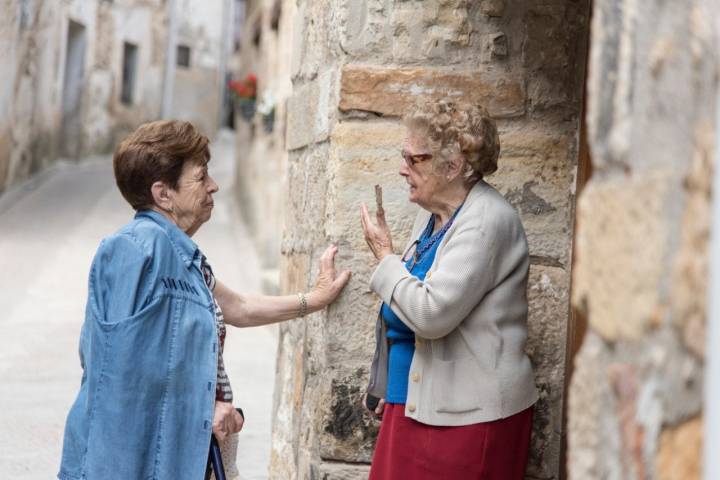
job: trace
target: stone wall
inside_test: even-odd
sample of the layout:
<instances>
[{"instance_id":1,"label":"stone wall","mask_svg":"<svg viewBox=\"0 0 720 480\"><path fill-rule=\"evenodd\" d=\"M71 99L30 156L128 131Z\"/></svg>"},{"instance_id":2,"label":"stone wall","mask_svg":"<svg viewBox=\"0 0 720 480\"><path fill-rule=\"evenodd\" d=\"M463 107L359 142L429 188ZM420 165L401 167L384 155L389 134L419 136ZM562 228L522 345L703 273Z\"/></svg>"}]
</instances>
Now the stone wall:
<instances>
[{"instance_id":1,"label":"stone wall","mask_svg":"<svg viewBox=\"0 0 720 480\"><path fill-rule=\"evenodd\" d=\"M328 2L299 0L294 23L292 65L293 90L288 102L286 145L288 149L286 216L282 247L281 287L286 293L309 290L319 256L329 241L340 245L338 267L352 269L354 277L338 301L326 311L281 327L275 397L271 477L279 479L336 479L365 478L379 424L367 416L360 404L373 348L373 328L379 301L368 288L368 278L375 265L362 237L358 214L360 201L373 205L373 184L380 183L384 188L386 210L398 249L406 242L416 209L407 203L407 190L397 173L403 133L398 117L419 99L448 97L482 102L499 123L502 147L499 171L489 179L520 212L528 235L531 256L529 341L528 350L535 365L541 398L537 406L528 478L559 478L566 333L569 306L570 250L573 222L574 190L589 6L583 1L551 1L534 4L488 0L473 2L461 0L403 1L371 0Z\"/></svg>"},{"instance_id":2,"label":"stone wall","mask_svg":"<svg viewBox=\"0 0 720 480\"><path fill-rule=\"evenodd\" d=\"M703 409L702 404L708 252L718 69L716 20L718 12L711 1L687 0L669 3L658 0L643 2L642 10L631 0L596 1L593 14L588 85L588 122L593 174L579 199L576 256L573 284L573 302L589 319L589 331L576 359L569 397L569 436L568 469L572 479L701 479Z\"/></svg>"}]
</instances>

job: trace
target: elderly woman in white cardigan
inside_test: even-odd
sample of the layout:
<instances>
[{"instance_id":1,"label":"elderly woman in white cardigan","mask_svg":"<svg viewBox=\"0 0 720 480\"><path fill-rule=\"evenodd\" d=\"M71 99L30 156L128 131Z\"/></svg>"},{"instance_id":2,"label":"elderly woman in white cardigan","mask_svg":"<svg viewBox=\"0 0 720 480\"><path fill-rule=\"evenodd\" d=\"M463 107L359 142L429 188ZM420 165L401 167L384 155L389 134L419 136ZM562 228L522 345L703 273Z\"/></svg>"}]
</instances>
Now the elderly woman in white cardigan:
<instances>
[{"instance_id":1,"label":"elderly woman in white cardigan","mask_svg":"<svg viewBox=\"0 0 720 480\"><path fill-rule=\"evenodd\" d=\"M499 139L495 124L482 107L444 101L423 106L405 119L407 130L399 173L409 185L409 201L422 207L415 221L411 239L403 257L395 254L382 208L378 208L375 225L365 205L361 207L361 221L367 243L379 262L369 285L384 301L376 324L377 343L370 376L367 403L382 420L369 479L446 479L521 480L527 463L532 421L532 407L538 398L531 363L524 350L527 334L527 286L529 259L526 237L516 210L482 178L498 169ZM376 407L371 400L380 399Z\"/></svg>"}]
</instances>

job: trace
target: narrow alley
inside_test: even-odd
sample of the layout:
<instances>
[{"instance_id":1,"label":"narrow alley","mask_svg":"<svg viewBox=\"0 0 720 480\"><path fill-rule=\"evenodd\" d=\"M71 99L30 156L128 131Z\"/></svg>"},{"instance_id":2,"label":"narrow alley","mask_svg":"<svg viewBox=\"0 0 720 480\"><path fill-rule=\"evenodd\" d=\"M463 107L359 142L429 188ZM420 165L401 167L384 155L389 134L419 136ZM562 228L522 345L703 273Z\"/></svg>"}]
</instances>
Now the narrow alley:
<instances>
[{"instance_id":1,"label":"narrow alley","mask_svg":"<svg viewBox=\"0 0 720 480\"><path fill-rule=\"evenodd\" d=\"M86 297L88 269L100 240L131 219L133 212L120 195L114 183L110 156L95 156L78 163L62 162L0 198L0 272L0 303L3 307L3 320L0 324L0 402L0 478L23 480L54 478L59 467L65 418L79 386L81 374L77 350ZM224 361L235 392L235 403L243 408L247 419L239 440L238 467L243 480L266 479L270 452L271 413L277 339L276 326L239 330L229 328ZM234 157L232 132L222 131L212 144L211 172L220 186L212 219L193 237L211 261L218 278L239 291L256 292L260 290L259 264L233 200Z\"/></svg>"}]
</instances>

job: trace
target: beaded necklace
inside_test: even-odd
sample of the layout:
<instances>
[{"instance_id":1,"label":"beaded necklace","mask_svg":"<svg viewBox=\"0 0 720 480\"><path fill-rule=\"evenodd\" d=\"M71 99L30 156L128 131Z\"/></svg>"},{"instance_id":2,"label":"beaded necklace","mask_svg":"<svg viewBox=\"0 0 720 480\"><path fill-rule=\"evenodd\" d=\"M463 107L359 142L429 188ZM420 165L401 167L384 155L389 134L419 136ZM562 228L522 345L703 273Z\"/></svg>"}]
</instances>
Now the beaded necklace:
<instances>
[{"instance_id":1,"label":"beaded necklace","mask_svg":"<svg viewBox=\"0 0 720 480\"><path fill-rule=\"evenodd\" d=\"M435 216L431 215L430 219L425 229L416 242L417 246L412 258L412 262L407 269L412 270L422 257L437 241L443 237L446 232L452 225L456 217L464 204L464 201L456 210L445 225L433 235L430 235L434 227L435 220ZM428 238L427 242L420 247L421 240L426 237Z\"/></svg>"}]
</instances>

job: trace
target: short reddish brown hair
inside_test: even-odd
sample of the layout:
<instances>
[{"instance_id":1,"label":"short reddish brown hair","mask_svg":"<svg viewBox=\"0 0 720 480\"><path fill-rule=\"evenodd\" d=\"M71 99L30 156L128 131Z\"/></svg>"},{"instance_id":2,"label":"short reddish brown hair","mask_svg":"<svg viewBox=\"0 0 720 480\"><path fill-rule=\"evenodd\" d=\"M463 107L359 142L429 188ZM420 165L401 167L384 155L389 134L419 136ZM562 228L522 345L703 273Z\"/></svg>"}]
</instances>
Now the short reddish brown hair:
<instances>
[{"instance_id":1,"label":"short reddish brown hair","mask_svg":"<svg viewBox=\"0 0 720 480\"><path fill-rule=\"evenodd\" d=\"M175 190L186 161L204 165L210 160L209 139L188 122L175 120L163 120L143 124L121 142L115 150L113 161L114 174L118 188L123 196L136 211L152 207L154 203L150 187L157 181L162 181Z\"/></svg>"}]
</instances>

